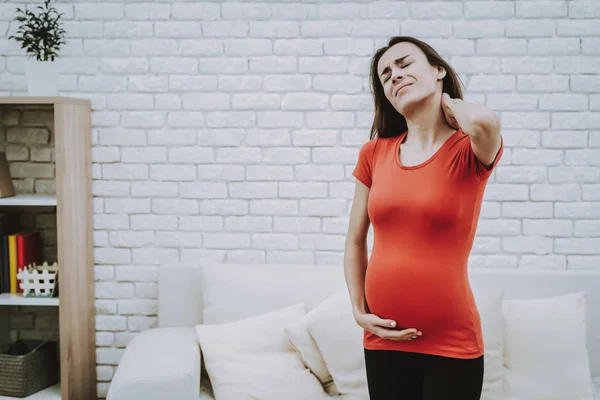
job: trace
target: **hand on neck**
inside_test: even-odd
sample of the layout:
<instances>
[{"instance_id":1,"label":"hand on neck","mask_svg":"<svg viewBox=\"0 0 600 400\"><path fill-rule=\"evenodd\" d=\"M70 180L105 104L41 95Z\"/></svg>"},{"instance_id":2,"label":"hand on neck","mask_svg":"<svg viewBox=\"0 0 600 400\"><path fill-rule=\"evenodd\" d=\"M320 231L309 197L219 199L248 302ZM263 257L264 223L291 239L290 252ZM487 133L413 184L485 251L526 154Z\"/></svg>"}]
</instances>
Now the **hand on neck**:
<instances>
[{"instance_id":1,"label":"hand on neck","mask_svg":"<svg viewBox=\"0 0 600 400\"><path fill-rule=\"evenodd\" d=\"M404 113L403 114L406 120L408 128L408 133L403 142L422 149L430 150L437 147L456 131L456 130L447 123L440 105L441 99L441 93L432 96L422 102Z\"/></svg>"}]
</instances>

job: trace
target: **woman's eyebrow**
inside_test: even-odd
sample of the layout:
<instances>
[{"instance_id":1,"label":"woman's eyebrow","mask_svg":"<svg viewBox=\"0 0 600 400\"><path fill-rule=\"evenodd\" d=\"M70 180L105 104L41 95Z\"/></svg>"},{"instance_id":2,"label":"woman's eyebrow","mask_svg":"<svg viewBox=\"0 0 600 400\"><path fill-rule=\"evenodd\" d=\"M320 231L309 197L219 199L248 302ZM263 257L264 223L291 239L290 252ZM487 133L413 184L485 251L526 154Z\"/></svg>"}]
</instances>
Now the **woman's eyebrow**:
<instances>
[{"instance_id":1,"label":"woman's eyebrow","mask_svg":"<svg viewBox=\"0 0 600 400\"><path fill-rule=\"evenodd\" d=\"M394 60L394 64L398 64L405 60L406 58L410 56L410 54L401 57ZM390 71L390 68L388 64L382 71L380 75L381 76Z\"/></svg>"}]
</instances>

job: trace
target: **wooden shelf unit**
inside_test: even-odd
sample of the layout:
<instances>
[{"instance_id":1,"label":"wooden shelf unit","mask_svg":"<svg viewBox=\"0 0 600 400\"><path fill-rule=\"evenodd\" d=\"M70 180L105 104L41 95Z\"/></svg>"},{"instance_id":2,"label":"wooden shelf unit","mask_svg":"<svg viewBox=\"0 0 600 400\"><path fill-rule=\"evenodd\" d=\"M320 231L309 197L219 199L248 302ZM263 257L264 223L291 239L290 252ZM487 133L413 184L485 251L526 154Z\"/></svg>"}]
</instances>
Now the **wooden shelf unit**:
<instances>
[{"instance_id":1,"label":"wooden shelf unit","mask_svg":"<svg viewBox=\"0 0 600 400\"><path fill-rule=\"evenodd\" d=\"M12 294L4 293L0 295L0 306L20 306L18 305L27 306L59 306L59 297L45 298L25 297L20 294Z\"/></svg>"},{"instance_id":2,"label":"wooden shelf unit","mask_svg":"<svg viewBox=\"0 0 600 400\"><path fill-rule=\"evenodd\" d=\"M0 207L19 209L30 207L56 207L57 235L57 253L59 268L59 298L49 299L32 299L17 295L0 294L0 322L8 317L8 306L14 305L27 306L58 306L60 351L60 384L46 389L25 399L56 400L97 400L95 325L93 237L93 216L91 166L91 102L87 99L63 97L0 97L0 106L45 105L52 108L54 116L54 145L56 180L56 195L17 194L17 196L0 199ZM9 338L8 325L0 323L0 342L7 342ZM10 398L0 396L0 400Z\"/></svg>"},{"instance_id":3,"label":"wooden shelf unit","mask_svg":"<svg viewBox=\"0 0 600 400\"><path fill-rule=\"evenodd\" d=\"M39 207L46 206L56 206L57 204L56 196L52 195L44 194L17 194L16 196L0 198L0 207L7 206Z\"/></svg>"}]
</instances>

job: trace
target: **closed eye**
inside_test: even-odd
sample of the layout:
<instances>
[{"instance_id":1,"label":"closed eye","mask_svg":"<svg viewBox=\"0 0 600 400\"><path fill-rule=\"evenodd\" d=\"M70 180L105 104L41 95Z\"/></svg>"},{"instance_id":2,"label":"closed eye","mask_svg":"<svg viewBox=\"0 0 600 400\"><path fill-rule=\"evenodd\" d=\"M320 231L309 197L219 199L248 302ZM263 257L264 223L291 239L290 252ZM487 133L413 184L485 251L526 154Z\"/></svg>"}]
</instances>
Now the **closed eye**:
<instances>
[{"instance_id":1,"label":"closed eye","mask_svg":"<svg viewBox=\"0 0 600 400\"><path fill-rule=\"evenodd\" d=\"M399 67L402 69L407 67L413 63L408 63L406 64L405 64ZM388 75L387 75L383 82L386 83L389 79L391 76L391 74L390 74Z\"/></svg>"}]
</instances>

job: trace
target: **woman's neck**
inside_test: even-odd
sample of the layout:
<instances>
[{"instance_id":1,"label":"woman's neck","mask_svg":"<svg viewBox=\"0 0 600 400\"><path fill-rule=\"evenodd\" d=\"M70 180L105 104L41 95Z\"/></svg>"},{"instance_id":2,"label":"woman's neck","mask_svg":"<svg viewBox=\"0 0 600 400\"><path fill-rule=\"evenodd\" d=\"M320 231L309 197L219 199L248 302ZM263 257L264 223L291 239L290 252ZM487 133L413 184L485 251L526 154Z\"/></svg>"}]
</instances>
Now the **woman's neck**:
<instances>
[{"instance_id":1,"label":"woman's neck","mask_svg":"<svg viewBox=\"0 0 600 400\"><path fill-rule=\"evenodd\" d=\"M434 147L439 143L445 141L450 135L456 131L446 121L441 106L441 94L429 97L424 103L421 103L408 113L403 114L406 120L408 128L408 133L403 142L413 146L425 149L430 149Z\"/></svg>"}]
</instances>

